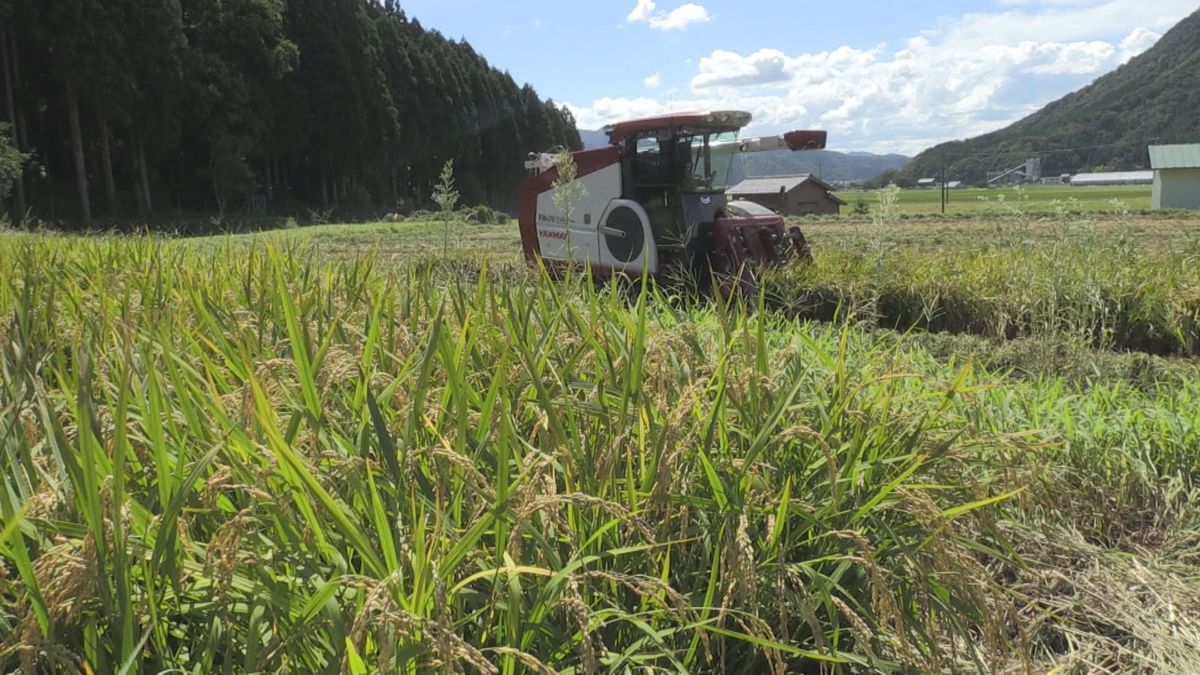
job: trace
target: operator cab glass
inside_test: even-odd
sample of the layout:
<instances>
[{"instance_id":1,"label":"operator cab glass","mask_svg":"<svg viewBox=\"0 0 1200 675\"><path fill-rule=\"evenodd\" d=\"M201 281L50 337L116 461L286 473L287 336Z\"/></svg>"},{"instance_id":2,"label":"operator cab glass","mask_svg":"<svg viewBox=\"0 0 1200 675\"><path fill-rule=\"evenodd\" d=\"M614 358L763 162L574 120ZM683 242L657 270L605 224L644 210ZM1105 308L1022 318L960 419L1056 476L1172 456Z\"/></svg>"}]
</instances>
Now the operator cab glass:
<instances>
[{"instance_id":1,"label":"operator cab glass","mask_svg":"<svg viewBox=\"0 0 1200 675\"><path fill-rule=\"evenodd\" d=\"M697 133L666 130L656 133L648 133L633 140L632 183L638 191L647 189L666 190L678 193L724 193L728 186L732 165L737 149L737 131L717 131Z\"/></svg>"},{"instance_id":2,"label":"operator cab glass","mask_svg":"<svg viewBox=\"0 0 1200 675\"><path fill-rule=\"evenodd\" d=\"M724 193L729 185L729 179L736 150L737 132L728 131L691 136L689 140L691 159L690 180L685 179L685 185L681 186L681 192L700 193Z\"/></svg>"},{"instance_id":3,"label":"operator cab glass","mask_svg":"<svg viewBox=\"0 0 1200 675\"><path fill-rule=\"evenodd\" d=\"M734 159L738 152L737 129L673 127L642 132L627 139L623 181L625 198L635 200L645 208L655 239L659 245L660 260L666 261L683 254L687 242L710 236L713 223L723 213Z\"/></svg>"},{"instance_id":4,"label":"operator cab glass","mask_svg":"<svg viewBox=\"0 0 1200 675\"><path fill-rule=\"evenodd\" d=\"M671 150L669 142L665 144L656 137L650 136L637 139L634 166L634 175L636 183L643 187L666 187L672 184L673 173L671 169Z\"/></svg>"}]
</instances>

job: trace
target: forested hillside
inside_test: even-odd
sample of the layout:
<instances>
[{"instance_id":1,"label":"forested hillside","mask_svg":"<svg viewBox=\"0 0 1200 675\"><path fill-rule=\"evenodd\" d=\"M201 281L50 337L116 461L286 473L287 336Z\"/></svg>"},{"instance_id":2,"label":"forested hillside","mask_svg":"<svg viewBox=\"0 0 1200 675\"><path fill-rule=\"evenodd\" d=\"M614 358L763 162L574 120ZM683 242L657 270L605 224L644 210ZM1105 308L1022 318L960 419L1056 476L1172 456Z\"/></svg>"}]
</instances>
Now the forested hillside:
<instances>
[{"instance_id":1,"label":"forested hillside","mask_svg":"<svg viewBox=\"0 0 1200 675\"><path fill-rule=\"evenodd\" d=\"M915 158L905 172L911 177L937 176L944 159L948 175L954 179L977 180L985 178L988 171L1008 169L1032 157L1042 157L1044 175L1067 172L1148 168L1147 145L1157 143L1200 142L1200 11L1195 12L1168 32L1152 49L1081 90L1067 96L1007 128L977 138L938 145Z\"/></svg>"},{"instance_id":2,"label":"forested hillside","mask_svg":"<svg viewBox=\"0 0 1200 675\"><path fill-rule=\"evenodd\" d=\"M31 157L6 206L14 218L28 208L41 218L103 224L136 215L192 213L238 214L334 208L364 212L428 206L432 186L446 160L456 160L458 186L466 202L512 208L526 153L562 145L581 147L571 113L492 67L465 42L449 40L409 17L393 0L0 0L0 42L4 89L0 109L11 124L13 141Z\"/></svg>"}]
</instances>

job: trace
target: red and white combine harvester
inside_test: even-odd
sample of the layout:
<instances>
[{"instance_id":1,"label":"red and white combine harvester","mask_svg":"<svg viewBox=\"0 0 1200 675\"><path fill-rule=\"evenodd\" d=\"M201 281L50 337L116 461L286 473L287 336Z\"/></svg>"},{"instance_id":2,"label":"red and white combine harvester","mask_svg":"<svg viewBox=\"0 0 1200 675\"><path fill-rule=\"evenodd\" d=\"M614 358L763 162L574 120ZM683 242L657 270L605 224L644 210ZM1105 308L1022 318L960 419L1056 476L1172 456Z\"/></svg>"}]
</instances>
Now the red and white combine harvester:
<instances>
[{"instance_id":1,"label":"red and white combine harvester","mask_svg":"<svg viewBox=\"0 0 1200 675\"><path fill-rule=\"evenodd\" d=\"M588 265L595 275L658 276L669 271L682 272L706 285L715 276L726 287L729 281L752 279L756 268L812 259L810 250L799 228L787 228L782 217L757 203L727 200L726 190L736 154L780 150L798 151L824 149L828 135L823 131L794 131L780 136L738 140L738 134L752 119L748 112L727 111L668 115L622 122L606 128L610 146L573 153L578 181L586 188L573 203L555 199L558 174L552 154L532 154L525 166L535 174L521 188L519 221L525 258L532 263L543 261L549 266Z\"/></svg>"}]
</instances>

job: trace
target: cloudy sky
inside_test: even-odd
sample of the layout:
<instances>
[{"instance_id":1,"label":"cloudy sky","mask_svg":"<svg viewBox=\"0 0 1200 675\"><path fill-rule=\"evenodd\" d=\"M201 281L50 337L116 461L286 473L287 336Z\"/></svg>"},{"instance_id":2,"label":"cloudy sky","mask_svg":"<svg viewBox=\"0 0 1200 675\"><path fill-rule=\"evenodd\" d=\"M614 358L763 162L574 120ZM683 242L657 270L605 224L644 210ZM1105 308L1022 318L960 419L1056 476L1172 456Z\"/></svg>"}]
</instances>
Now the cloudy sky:
<instances>
[{"instance_id":1,"label":"cloudy sky","mask_svg":"<svg viewBox=\"0 0 1200 675\"><path fill-rule=\"evenodd\" d=\"M1199 8L1196 0L848 0L839 2L791 0L411 0L402 3L411 16L453 38L465 38L494 64L574 110L581 128L592 128L630 117L693 109L745 109L755 113L754 132L773 133L794 128L828 128L831 149L913 154L940 141L969 137L1001 127L1086 84L1152 46L1174 24Z\"/></svg>"}]
</instances>

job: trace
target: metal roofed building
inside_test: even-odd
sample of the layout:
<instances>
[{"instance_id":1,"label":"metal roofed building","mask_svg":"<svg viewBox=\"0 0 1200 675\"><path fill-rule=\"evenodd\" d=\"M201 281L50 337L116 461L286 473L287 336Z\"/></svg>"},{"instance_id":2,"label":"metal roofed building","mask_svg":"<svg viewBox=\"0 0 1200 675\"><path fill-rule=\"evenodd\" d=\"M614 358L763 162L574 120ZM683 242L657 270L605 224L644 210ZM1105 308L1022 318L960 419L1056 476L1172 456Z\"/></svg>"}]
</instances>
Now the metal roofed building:
<instances>
[{"instance_id":1,"label":"metal roofed building","mask_svg":"<svg viewBox=\"0 0 1200 675\"><path fill-rule=\"evenodd\" d=\"M817 214L840 214L840 209L846 202L835 195L833 187L815 176L809 175L801 175L748 178L727 190L731 198L754 202L786 216Z\"/></svg>"},{"instance_id":2,"label":"metal roofed building","mask_svg":"<svg viewBox=\"0 0 1200 675\"><path fill-rule=\"evenodd\" d=\"M1151 165L1154 170L1152 201L1152 208L1200 209L1200 144L1149 146Z\"/></svg>"},{"instance_id":3,"label":"metal roofed building","mask_svg":"<svg viewBox=\"0 0 1200 675\"><path fill-rule=\"evenodd\" d=\"M938 179L934 178L927 178L917 180L917 187L920 189L939 189L943 187L943 183ZM944 184L944 188L954 190L967 188L967 186L963 181L953 180L946 180Z\"/></svg>"},{"instance_id":4,"label":"metal roofed building","mask_svg":"<svg viewBox=\"0 0 1200 675\"><path fill-rule=\"evenodd\" d=\"M1125 185L1150 185L1154 180L1154 173L1150 171L1128 171L1124 172L1088 173L1077 174L1070 179L1070 184L1074 186L1102 186Z\"/></svg>"}]
</instances>

